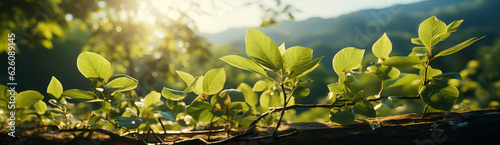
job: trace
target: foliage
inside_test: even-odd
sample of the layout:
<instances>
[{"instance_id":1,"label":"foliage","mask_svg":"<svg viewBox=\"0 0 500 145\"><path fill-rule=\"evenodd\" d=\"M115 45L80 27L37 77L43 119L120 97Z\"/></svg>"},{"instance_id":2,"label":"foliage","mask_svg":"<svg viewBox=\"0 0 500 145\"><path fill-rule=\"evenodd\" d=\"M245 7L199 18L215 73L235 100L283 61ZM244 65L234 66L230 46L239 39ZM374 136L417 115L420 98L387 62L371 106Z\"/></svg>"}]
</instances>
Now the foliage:
<instances>
[{"instance_id":1,"label":"foliage","mask_svg":"<svg viewBox=\"0 0 500 145\"><path fill-rule=\"evenodd\" d=\"M424 110L424 114L428 107L439 110L450 110L458 97L459 91L455 86L448 83L450 79L462 81L462 74L453 72L444 73L440 70L430 66L430 62L436 58L449 55L463 49L483 37L473 38L437 53L436 44L444 40L455 31L462 21L455 21L447 25L433 16L421 23L419 29L419 38L413 38L411 42L417 45L408 56L391 56L392 45L388 36L384 34L372 45L372 51L379 61L363 66L364 50L352 47L341 49L332 59L333 70L338 76L338 81L327 86L330 91L328 104L295 104L295 100L307 97L311 91L305 86L309 81L305 76L317 68L323 57L313 59L313 49L297 46L286 48L284 43L279 46L265 34L255 29L249 29L246 34L245 43L248 58L236 55L222 56L221 60L235 67L252 72L265 78L256 82L253 86L242 83L235 89L224 89L227 80L225 68L216 68L196 77L189 73L181 71L175 72L186 85L185 90L177 90L165 87L159 92L153 90L143 97L137 95L135 91L139 83L135 78L123 74L113 75L113 64L99 54L91 52L82 52L77 59L77 67L81 74L90 80L90 90L66 89L56 77L52 77L47 89L49 106L42 101L43 95L34 90L23 91L16 95L16 114L18 121L25 122L32 121L49 122L63 128L71 128L83 125L97 128L104 127L111 130L136 131L158 130L153 125L161 124L164 128L162 119L167 119L171 128L176 126L191 127L208 124L209 129L215 124L226 124L235 129L251 127L262 119L266 122L274 122L273 118L264 116L277 111L281 111L273 137L282 122L286 111L295 107L320 107L329 108L329 120L343 125L350 124L358 117L377 117L375 109L383 105L392 108L398 107L397 99L421 99L428 105ZM377 95L369 95L353 86L363 74L372 75L380 80L381 87ZM409 85L417 81L419 97L401 96L382 96L384 89ZM0 106L8 106L8 88L2 85ZM397 67L411 67L419 70L419 74L402 73ZM187 106L187 97L196 96Z\"/></svg>"}]
</instances>

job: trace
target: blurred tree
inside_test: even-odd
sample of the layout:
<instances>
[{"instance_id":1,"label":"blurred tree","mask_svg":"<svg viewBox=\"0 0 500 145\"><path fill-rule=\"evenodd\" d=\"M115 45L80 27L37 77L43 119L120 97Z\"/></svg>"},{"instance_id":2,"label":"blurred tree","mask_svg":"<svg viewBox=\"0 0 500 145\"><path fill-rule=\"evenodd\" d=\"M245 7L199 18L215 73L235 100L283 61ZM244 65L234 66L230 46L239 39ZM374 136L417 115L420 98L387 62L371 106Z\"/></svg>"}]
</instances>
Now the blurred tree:
<instances>
[{"instance_id":1,"label":"blurred tree","mask_svg":"<svg viewBox=\"0 0 500 145\"><path fill-rule=\"evenodd\" d=\"M196 34L195 15L211 15L200 8L201 1L193 0L93 0L87 1L65 0L27 0L23 1L9 0L0 1L0 26L7 29L0 29L0 39L7 40L7 34L16 33L16 41L19 46L31 48L40 45L48 49L53 49L52 38L57 37L63 37L69 23L78 22L82 28L92 32L89 42L84 46L83 51L90 51L99 53L113 63L115 73L125 73L137 79L143 84L138 88L138 92L160 89L163 84L174 79L175 69L181 67L186 68L192 62L191 58L196 58L196 63L205 63L211 55L208 43ZM274 1L239 2L243 5L258 5L266 13L262 18L262 26L273 24L282 19L282 15L286 15L293 20L292 12L293 8L290 4L284 4L279 0ZM8 51L6 47L1 47L0 53ZM0 45L6 45L7 41L1 41Z\"/></svg>"}]
</instances>

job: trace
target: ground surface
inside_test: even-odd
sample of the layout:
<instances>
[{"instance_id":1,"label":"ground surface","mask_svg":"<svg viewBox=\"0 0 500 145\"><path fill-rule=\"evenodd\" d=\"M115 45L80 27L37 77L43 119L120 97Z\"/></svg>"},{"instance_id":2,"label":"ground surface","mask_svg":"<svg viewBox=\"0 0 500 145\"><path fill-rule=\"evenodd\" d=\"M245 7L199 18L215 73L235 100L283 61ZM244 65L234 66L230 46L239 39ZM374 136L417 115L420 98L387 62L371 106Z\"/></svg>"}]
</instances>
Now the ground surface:
<instances>
[{"instance_id":1,"label":"ground surface","mask_svg":"<svg viewBox=\"0 0 500 145\"><path fill-rule=\"evenodd\" d=\"M143 140L139 140L121 136L105 130L85 130L94 133L88 138L79 137L80 131L64 132L55 131L49 127L39 129L29 135L19 135L15 138L10 137L5 133L0 133L1 142L9 144L144 144L144 140L150 143L159 143L161 139L164 144L237 144L339 144L366 144L370 145L389 144L424 144L428 145L457 144L499 144L498 137L500 137L500 110L473 110L469 111L442 113L428 113L423 120L421 120L422 114L408 114L370 119L358 121L350 125L342 126L331 123L298 123L280 126L280 134L286 135L277 139L269 136L273 129L272 127L256 127L254 131L242 136L238 136L236 132L231 132L231 139L224 141L227 137L225 130L216 130L211 136L211 142L207 141L207 133L202 131L189 133L172 133L166 134L155 132L155 135L152 134L128 135L143 138Z\"/></svg>"}]
</instances>

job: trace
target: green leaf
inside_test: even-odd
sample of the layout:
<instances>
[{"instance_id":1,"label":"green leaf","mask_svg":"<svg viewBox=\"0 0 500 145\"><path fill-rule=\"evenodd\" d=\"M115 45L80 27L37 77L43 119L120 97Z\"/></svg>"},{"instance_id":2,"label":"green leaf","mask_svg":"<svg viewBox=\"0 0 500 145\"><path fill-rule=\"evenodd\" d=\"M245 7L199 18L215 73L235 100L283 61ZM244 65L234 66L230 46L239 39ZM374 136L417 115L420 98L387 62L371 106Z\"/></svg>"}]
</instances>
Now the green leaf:
<instances>
[{"instance_id":1,"label":"green leaf","mask_svg":"<svg viewBox=\"0 0 500 145\"><path fill-rule=\"evenodd\" d=\"M382 105L383 105L389 108L394 109L400 106L404 106L401 104L396 102L391 98L393 97L388 97L386 98L382 98L381 101Z\"/></svg>"},{"instance_id":2,"label":"green leaf","mask_svg":"<svg viewBox=\"0 0 500 145\"><path fill-rule=\"evenodd\" d=\"M135 89L138 85L138 81L135 79L129 76L125 75L122 76L110 79L110 80L106 85L108 90L106 90L107 92L108 93L112 95L117 92L121 92L128 91Z\"/></svg>"},{"instance_id":3,"label":"green leaf","mask_svg":"<svg viewBox=\"0 0 500 145\"><path fill-rule=\"evenodd\" d=\"M111 108L111 103L102 99L94 99L96 100L91 100L84 102L87 104L91 106L90 111L95 111L99 110L103 111L107 111L113 108Z\"/></svg>"},{"instance_id":4,"label":"green leaf","mask_svg":"<svg viewBox=\"0 0 500 145\"><path fill-rule=\"evenodd\" d=\"M204 83L203 79L204 81L204 76L199 76L201 77L197 77L199 78L195 80L197 81L193 83L195 83L194 89L193 87L195 93L198 95L202 95L206 94L204 88L203 81Z\"/></svg>"},{"instance_id":5,"label":"green leaf","mask_svg":"<svg viewBox=\"0 0 500 145\"><path fill-rule=\"evenodd\" d=\"M222 90L224 86L224 84L226 80L226 74L224 68L220 68L218 69L213 69L207 72L204 77L203 82L203 89L207 95L210 95L215 94Z\"/></svg>"},{"instance_id":6,"label":"green leaf","mask_svg":"<svg viewBox=\"0 0 500 145\"><path fill-rule=\"evenodd\" d=\"M301 65L305 65L309 63L312 59L313 50L309 48L299 46L295 46L286 50L286 51L283 56L284 66L287 72L294 70L294 68Z\"/></svg>"},{"instance_id":7,"label":"green leaf","mask_svg":"<svg viewBox=\"0 0 500 145\"><path fill-rule=\"evenodd\" d=\"M384 60L388 58L390 53L391 53L392 49L392 44L390 40L387 36L385 32L377 41L373 44L372 49L373 54L378 58Z\"/></svg>"},{"instance_id":8,"label":"green leaf","mask_svg":"<svg viewBox=\"0 0 500 145\"><path fill-rule=\"evenodd\" d=\"M421 38L411 38L411 43L418 45L424 45L420 39Z\"/></svg>"},{"instance_id":9,"label":"green leaf","mask_svg":"<svg viewBox=\"0 0 500 145\"><path fill-rule=\"evenodd\" d=\"M156 112L162 115L162 117L166 119L171 121L176 122L176 117L173 113L169 112L157 111Z\"/></svg>"},{"instance_id":10,"label":"green leaf","mask_svg":"<svg viewBox=\"0 0 500 145\"><path fill-rule=\"evenodd\" d=\"M285 43L284 42L278 47L281 55L283 56L285 54L286 50Z\"/></svg>"},{"instance_id":11,"label":"green leaf","mask_svg":"<svg viewBox=\"0 0 500 145\"><path fill-rule=\"evenodd\" d=\"M198 83L198 81L200 77L196 77L187 87L184 91L183 93L186 94L190 92L195 91L195 93L197 93L196 91L196 87ZM200 82L202 82L201 80Z\"/></svg>"},{"instance_id":12,"label":"green leaf","mask_svg":"<svg viewBox=\"0 0 500 145\"><path fill-rule=\"evenodd\" d=\"M344 86L338 83L332 83L334 84L329 84L328 87L331 93L332 92L334 94L340 94L344 92Z\"/></svg>"},{"instance_id":13,"label":"green leaf","mask_svg":"<svg viewBox=\"0 0 500 145\"><path fill-rule=\"evenodd\" d=\"M63 96L69 97L71 99L76 99L78 101L85 101L97 99L97 96L93 93L89 91L85 91L77 89L70 89L65 91L64 91L62 95Z\"/></svg>"},{"instance_id":14,"label":"green leaf","mask_svg":"<svg viewBox=\"0 0 500 145\"><path fill-rule=\"evenodd\" d=\"M379 79L383 81L396 78L400 75L400 72L397 68L384 65L374 65L368 68L369 72L370 72L376 75Z\"/></svg>"},{"instance_id":15,"label":"green leaf","mask_svg":"<svg viewBox=\"0 0 500 145\"><path fill-rule=\"evenodd\" d=\"M162 90L161 95L167 99L170 100L175 101L179 101L186 97L185 93L181 91L175 90L168 88L164 87Z\"/></svg>"},{"instance_id":16,"label":"green leaf","mask_svg":"<svg viewBox=\"0 0 500 145\"><path fill-rule=\"evenodd\" d=\"M176 71L176 72L186 84L187 86L191 85L194 80L194 77L190 74L186 72L180 71Z\"/></svg>"},{"instance_id":17,"label":"green leaf","mask_svg":"<svg viewBox=\"0 0 500 145\"><path fill-rule=\"evenodd\" d=\"M441 74L439 75L433 76L434 79L457 79L461 81L462 81L462 79L460 73L454 72L450 72L448 73Z\"/></svg>"},{"instance_id":18,"label":"green leaf","mask_svg":"<svg viewBox=\"0 0 500 145\"><path fill-rule=\"evenodd\" d=\"M338 123L342 125L346 125L351 123L354 122L355 117L354 114L351 113L350 110L345 107L341 108L343 109L337 108L333 108L330 110L329 117L332 122L334 122Z\"/></svg>"},{"instance_id":19,"label":"green leaf","mask_svg":"<svg viewBox=\"0 0 500 145\"><path fill-rule=\"evenodd\" d=\"M246 101L247 102L253 105L257 105L258 101L258 99L259 99L257 95L248 84L244 83L242 83L236 88L239 90L243 93Z\"/></svg>"},{"instance_id":20,"label":"green leaf","mask_svg":"<svg viewBox=\"0 0 500 145\"><path fill-rule=\"evenodd\" d=\"M426 47L414 47L412 50L412 52L418 53L417 54L416 56L421 56L426 55L430 52L429 51Z\"/></svg>"},{"instance_id":21,"label":"green leaf","mask_svg":"<svg viewBox=\"0 0 500 145\"><path fill-rule=\"evenodd\" d=\"M147 107L148 107L157 103L160 102L161 94L155 91L151 91L144 99L144 103L146 106Z\"/></svg>"},{"instance_id":22,"label":"green leaf","mask_svg":"<svg viewBox=\"0 0 500 145\"><path fill-rule=\"evenodd\" d=\"M223 111L219 111L216 107L213 106L209 103L205 101L194 101L193 103L189 105L186 109L186 113L190 115L196 120L199 122L203 122L210 123L210 121L215 121L221 117L224 113Z\"/></svg>"},{"instance_id":23,"label":"green leaf","mask_svg":"<svg viewBox=\"0 0 500 145\"><path fill-rule=\"evenodd\" d=\"M62 85L56 77L52 76L51 80L47 88L47 94L49 94L55 97L54 99L60 99L61 97L62 92L63 94L63 87Z\"/></svg>"},{"instance_id":24,"label":"green leaf","mask_svg":"<svg viewBox=\"0 0 500 145\"><path fill-rule=\"evenodd\" d=\"M418 81L420 80L420 76L415 74L405 74L400 78L398 80L398 78L390 80L385 81L384 84L384 88L389 88L401 86L412 84L414 81Z\"/></svg>"},{"instance_id":25,"label":"green leaf","mask_svg":"<svg viewBox=\"0 0 500 145\"><path fill-rule=\"evenodd\" d=\"M485 37L486 36L484 36L477 38L478 37L474 37L467 40L456 45L452 47L447 49L440 52L436 55L434 56L437 57L444 56L452 54L457 52L472 44L477 41Z\"/></svg>"},{"instance_id":26,"label":"green leaf","mask_svg":"<svg viewBox=\"0 0 500 145\"><path fill-rule=\"evenodd\" d=\"M447 26L447 29L448 33L454 32L457 31L458 28L463 21L464 20L458 20L454 21Z\"/></svg>"},{"instance_id":27,"label":"green leaf","mask_svg":"<svg viewBox=\"0 0 500 145\"><path fill-rule=\"evenodd\" d=\"M459 92L457 88L453 86L447 85L432 85L428 87L424 86L421 90L420 95L426 104L436 109L442 110L449 111L459 95Z\"/></svg>"},{"instance_id":28,"label":"green leaf","mask_svg":"<svg viewBox=\"0 0 500 145\"><path fill-rule=\"evenodd\" d=\"M421 64L420 58L417 56L394 56L385 60L382 64L385 65L395 67L410 67L419 64Z\"/></svg>"},{"instance_id":29,"label":"green leaf","mask_svg":"<svg viewBox=\"0 0 500 145\"><path fill-rule=\"evenodd\" d=\"M229 55L227 56L221 57L220 59L231 65L235 67L253 72L259 74L263 76L268 77L268 76L265 70L258 65L257 63L252 60L236 55Z\"/></svg>"},{"instance_id":30,"label":"green leaf","mask_svg":"<svg viewBox=\"0 0 500 145\"><path fill-rule=\"evenodd\" d=\"M245 99L243 92L240 91L236 89L226 89L228 90L223 90L220 94L219 93L220 97L224 98L226 95L229 96L231 101L234 102L246 102Z\"/></svg>"},{"instance_id":31,"label":"green leaf","mask_svg":"<svg viewBox=\"0 0 500 145\"><path fill-rule=\"evenodd\" d=\"M341 50L335 55L332 62L334 70L338 75L345 73L343 72L348 72L355 68L358 68L361 64L365 50L363 49L358 49L353 47L349 47Z\"/></svg>"},{"instance_id":32,"label":"green leaf","mask_svg":"<svg viewBox=\"0 0 500 145\"><path fill-rule=\"evenodd\" d=\"M77 67L82 74L87 78L100 78L104 80L108 79L107 76L111 69L111 65L110 62L103 57L95 53L91 52L83 52L78 56L77 61Z\"/></svg>"},{"instance_id":33,"label":"green leaf","mask_svg":"<svg viewBox=\"0 0 500 145\"><path fill-rule=\"evenodd\" d=\"M283 62L280 51L278 47L268 36L261 32L255 29L248 29L245 40L246 50L247 55L265 68L276 72L280 70L282 67Z\"/></svg>"},{"instance_id":34,"label":"green leaf","mask_svg":"<svg viewBox=\"0 0 500 145\"><path fill-rule=\"evenodd\" d=\"M35 108L37 112L37 114L42 115L43 113L44 115L47 110L47 106L46 103L41 100L39 101L35 104Z\"/></svg>"},{"instance_id":35,"label":"green leaf","mask_svg":"<svg viewBox=\"0 0 500 145\"><path fill-rule=\"evenodd\" d=\"M367 117L376 117L376 112L372 104L366 100L358 102L357 102L353 108L354 113L363 115Z\"/></svg>"},{"instance_id":36,"label":"green leaf","mask_svg":"<svg viewBox=\"0 0 500 145\"><path fill-rule=\"evenodd\" d=\"M430 67L427 69L427 78L431 78L438 75L442 74L442 71L438 69L434 69ZM419 72L422 78L425 76L425 69L421 69Z\"/></svg>"},{"instance_id":37,"label":"green leaf","mask_svg":"<svg viewBox=\"0 0 500 145\"><path fill-rule=\"evenodd\" d=\"M139 127L142 124L147 122L147 119L143 118L131 117L126 117L120 116L115 118L115 122L121 127L124 127L128 129L135 129Z\"/></svg>"},{"instance_id":38,"label":"green leaf","mask_svg":"<svg viewBox=\"0 0 500 145\"><path fill-rule=\"evenodd\" d=\"M165 104L166 104L168 108L173 109L175 105L175 102L173 100L169 99L168 98L165 102ZM162 91L162 95L163 97L163 93Z\"/></svg>"},{"instance_id":39,"label":"green leaf","mask_svg":"<svg viewBox=\"0 0 500 145\"><path fill-rule=\"evenodd\" d=\"M299 87L296 87L292 93L294 95L291 95L297 99L301 99L304 98L308 96L310 92L310 89L308 88L306 88L302 86L297 86Z\"/></svg>"},{"instance_id":40,"label":"green leaf","mask_svg":"<svg viewBox=\"0 0 500 145\"><path fill-rule=\"evenodd\" d=\"M44 96L38 92L33 90L27 90L22 92L21 92L16 95L16 99L15 104L16 108L24 108L35 105L38 102L44 98Z\"/></svg>"},{"instance_id":41,"label":"green leaf","mask_svg":"<svg viewBox=\"0 0 500 145\"><path fill-rule=\"evenodd\" d=\"M264 80L260 80L256 82L253 87L252 91L256 92L260 92L264 91L268 88L267 84Z\"/></svg>"},{"instance_id":42,"label":"green leaf","mask_svg":"<svg viewBox=\"0 0 500 145\"><path fill-rule=\"evenodd\" d=\"M278 94L280 93L270 90L265 90L261 95L259 101L261 106L265 108L274 107L278 107L283 106L284 102L283 98Z\"/></svg>"},{"instance_id":43,"label":"green leaf","mask_svg":"<svg viewBox=\"0 0 500 145\"><path fill-rule=\"evenodd\" d=\"M427 19L419 25L419 32L418 30L419 37L422 42L428 49L432 51L433 48L435 44L436 44L442 39L439 37L447 32L447 28L446 24L433 15L432 17L431 17Z\"/></svg>"},{"instance_id":44,"label":"green leaf","mask_svg":"<svg viewBox=\"0 0 500 145\"><path fill-rule=\"evenodd\" d=\"M317 67L318 67L320 62L324 56L321 57L316 59L311 62L308 63L308 64L296 66L292 71L288 77L289 78L301 77L309 73L315 69Z\"/></svg>"}]
</instances>

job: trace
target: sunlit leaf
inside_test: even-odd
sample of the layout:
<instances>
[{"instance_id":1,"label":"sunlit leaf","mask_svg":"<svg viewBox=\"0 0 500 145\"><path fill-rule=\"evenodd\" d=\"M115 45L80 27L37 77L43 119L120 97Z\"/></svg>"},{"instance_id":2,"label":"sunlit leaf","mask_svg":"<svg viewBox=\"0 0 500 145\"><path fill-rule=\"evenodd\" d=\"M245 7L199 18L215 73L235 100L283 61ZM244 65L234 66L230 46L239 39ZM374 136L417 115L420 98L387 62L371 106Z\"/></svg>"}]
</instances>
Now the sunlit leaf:
<instances>
[{"instance_id":1,"label":"sunlit leaf","mask_svg":"<svg viewBox=\"0 0 500 145\"><path fill-rule=\"evenodd\" d=\"M103 57L95 53L91 52L83 52L78 56L77 61L77 66L80 72L87 78L100 78L104 80L106 80L108 75L108 71L109 73L111 69L111 65L110 62Z\"/></svg>"},{"instance_id":2,"label":"sunlit leaf","mask_svg":"<svg viewBox=\"0 0 500 145\"><path fill-rule=\"evenodd\" d=\"M460 73L454 72L450 72L448 73L441 74L439 75L433 76L434 79L457 79L461 81L462 81L462 79Z\"/></svg>"},{"instance_id":3,"label":"sunlit leaf","mask_svg":"<svg viewBox=\"0 0 500 145\"><path fill-rule=\"evenodd\" d=\"M374 65L368 68L369 72L375 74L379 79L383 81L396 78L400 75L400 71L397 68L384 65Z\"/></svg>"},{"instance_id":4,"label":"sunlit leaf","mask_svg":"<svg viewBox=\"0 0 500 145\"><path fill-rule=\"evenodd\" d=\"M151 91L144 99L144 103L146 106L147 107L148 107L157 103L160 102L161 94L155 91Z\"/></svg>"},{"instance_id":5,"label":"sunlit leaf","mask_svg":"<svg viewBox=\"0 0 500 145\"><path fill-rule=\"evenodd\" d=\"M85 91L77 89L71 89L64 91L62 95L63 96L70 97L68 98L73 99L77 101L86 101L90 100L97 99L97 96L93 93L89 91Z\"/></svg>"},{"instance_id":6,"label":"sunlit leaf","mask_svg":"<svg viewBox=\"0 0 500 145\"><path fill-rule=\"evenodd\" d=\"M357 102L353 108L354 113L363 115L367 117L376 117L376 111L374 109L373 105L369 102L365 100L363 101Z\"/></svg>"},{"instance_id":7,"label":"sunlit leaf","mask_svg":"<svg viewBox=\"0 0 500 145\"><path fill-rule=\"evenodd\" d=\"M236 55L229 55L227 56L221 57L220 59L231 65L235 67L253 72L267 77L267 75L266 71L262 68L255 62L252 60Z\"/></svg>"},{"instance_id":8,"label":"sunlit leaf","mask_svg":"<svg viewBox=\"0 0 500 145\"><path fill-rule=\"evenodd\" d=\"M339 75L345 73L343 72L348 72L355 68L358 68L361 64L365 50L363 49L358 49L353 47L349 47L341 50L334 56L332 64L333 64L334 71Z\"/></svg>"},{"instance_id":9,"label":"sunlit leaf","mask_svg":"<svg viewBox=\"0 0 500 145\"><path fill-rule=\"evenodd\" d=\"M35 105L36 103L44 98L44 96L38 92L33 90L27 90L22 92L21 92L17 94L15 99L16 99L15 103L14 103L16 108L23 108Z\"/></svg>"},{"instance_id":10,"label":"sunlit leaf","mask_svg":"<svg viewBox=\"0 0 500 145\"><path fill-rule=\"evenodd\" d=\"M385 60L382 64L385 65L395 67L410 67L416 65L421 64L420 58L417 56L394 56Z\"/></svg>"},{"instance_id":11,"label":"sunlit leaf","mask_svg":"<svg viewBox=\"0 0 500 145\"><path fill-rule=\"evenodd\" d=\"M207 95L210 95L215 94L222 90L224 86L226 79L226 74L224 68L221 68L217 69L213 69L207 72L204 77L203 82L203 89Z\"/></svg>"},{"instance_id":12,"label":"sunlit leaf","mask_svg":"<svg viewBox=\"0 0 500 145\"><path fill-rule=\"evenodd\" d=\"M392 49L392 44L390 40L387 36L385 32L373 45L372 47L372 51L375 56L380 59L382 59L384 60L388 58L390 53L391 53Z\"/></svg>"},{"instance_id":13,"label":"sunlit leaf","mask_svg":"<svg viewBox=\"0 0 500 145\"><path fill-rule=\"evenodd\" d=\"M56 97L53 99L57 99L61 98L61 94L63 93L63 87L62 85L56 77L52 76L51 80L47 88L47 94L49 94L53 96L54 97Z\"/></svg>"},{"instance_id":14,"label":"sunlit leaf","mask_svg":"<svg viewBox=\"0 0 500 145\"><path fill-rule=\"evenodd\" d=\"M432 16L421 23L419 26L418 34L421 41L431 52L435 44L437 44L440 40L440 36L446 33L447 31L447 25L436 17Z\"/></svg>"},{"instance_id":15,"label":"sunlit leaf","mask_svg":"<svg viewBox=\"0 0 500 145\"><path fill-rule=\"evenodd\" d=\"M138 81L135 79L129 76L125 75L120 75L120 77L116 77L110 78L110 80L106 85L108 90L105 90L109 93L112 94L116 92L120 92L129 91L135 89L138 85Z\"/></svg>"},{"instance_id":16,"label":"sunlit leaf","mask_svg":"<svg viewBox=\"0 0 500 145\"><path fill-rule=\"evenodd\" d=\"M457 52L472 44L477 41L485 37L485 36L481 37L475 37L471 38L452 47L447 49L440 52L436 55L434 56L437 57L444 56L452 54Z\"/></svg>"},{"instance_id":17,"label":"sunlit leaf","mask_svg":"<svg viewBox=\"0 0 500 145\"><path fill-rule=\"evenodd\" d=\"M421 80L420 79L420 76L415 74L405 74L403 77L385 81L384 84L384 88L389 88L401 86L412 84L412 82Z\"/></svg>"},{"instance_id":18,"label":"sunlit leaf","mask_svg":"<svg viewBox=\"0 0 500 145\"><path fill-rule=\"evenodd\" d=\"M35 104L35 108L37 112L37 114L41 114L40 115L45 113L47 111L47 107L46 103L41 100L39 101Z\"/></svg>"},{"instance_id":19,"label":"sunlit leaf","mask_svg":"<svg viewBox=\"0 0 500 145\"><path fill-rule=\"evenodd\" d=\"M297 99L301 99L304 98L308 96L310 92L310 89L308 88L306 88L302 86L299 86L295 88L292 94L294 95L291 95Z\"/></svg>"},{"instance_id":20,"label":"sunlit leaf","mask_svg":"<svg viewBox=\"0 0 500 145\"><path fill-rule=\"evenodd\" d=\"M283 106L284 102L283 98L278 94L280 93L270 90L265 90L261 95L259 100L260 104L260 106L267 108L270 107L276 107Z\"/></svg>"},{"instance_id":21,"label":"sunlit leaf","mask_svg":"<svg viewBox=\"0 0 500 145\"><path fill-rule=\"evenodd\" d=\"M340 94L342 93L344 88L343 85L342 85L338 83L332 83L334 84L329 84L328 87L331 93L336 94Z\"/></svg>"},{"instance_id":22,"label":"sunlit leaf","mask_svg":"<svg viewBox=\"0 0 500 145\"><path fill-rule=\"evenodd\" d=\"M248 84L244 83L242 83L236 88L239 90L242 92L243 92L246 102L251 103L249 104L257 105L259 99L257 95Z\"/></svg>"},{"instance_id":23,"label":"sunlit leaf","mask_svg":"<svg viewBox=\"0 0 500 145\"><path fill-rule=\"evenodd\" d=\"M186 95L181 91L175 90L168 88L164 87L162 90L161 95L167 99L169 100L178 101L184 99Z\"/></svg>"},{"instance_id":24,"label":"sunlit leaf","mask_svg":"<svg viewBox=\"0 0 500 145\"><path fill-rule=\"evenodd\" d=\"M194 77L190 74L186 72L180 71L176 71L176 72L186 84L187 86L192 85L190 84L194 81Z\"/></svg>"},{"instance_id":25,"label":"sunlit leaf","mask_svg":"<svg viewBox=\"0 0 500 145\"><path fill-rule=\"evenodd\" d=\"M208 123L212 121L214 121L221 117L224 113L223 111L219 111L216 107L213 106L209 103L205 101L194 101L193 103L189 105L186 109L186 113L193 117L193 118L199 122L204 122Z\"/></svg>"},{"instance_id":26,"label":"sunlit leaf","mask_svg":"<svg viewBox=\"0 0 500 145\"><path fill-rule=\"evenodd\" d=\"M308 64L312 59L312 56L313 50L309 48L299 46L295 46L286 50L284 56L283 54L284 68L287 69L288 71L292 71L295 67L302 65Z\"/></svg>"},{"instance_id":27,"label":"sunlit leaf","mask_svg":"<svg viewBox=\"0 0 500 145\"><path fill-rule=\"evenodd\" d=\"M256 92L260 92L264 91L268 88L267 84L264 80L260 80L256 82L253 87L252 91Z\"/></svg>"},{"instance_id":28,"label":"sunlit leaf","mask_svg":"<svg viewBox=\"0 0 500 145\"><path fill-rule=\"evenodd\" d=\"M261 32L255 29L248 29L245 39L246 51L247 55L265 68L276 72L282 68L283 61L278 47L268 36Z\"/></svg>"},{"instance_id":29,"label":"sunlit leaf","mask_svg":"<svg viewBox=\"0 0 500 145\"><path fill-rule=\"evenodd\" d=\"M315 68L319 66L320 61L322 60L323 56L319 58L318 58L307 64L296 66L292 71L288 77L288 78L292 78L299 77L303 76L309 73L315 69Z\"/></svg>"}]
</instances>

